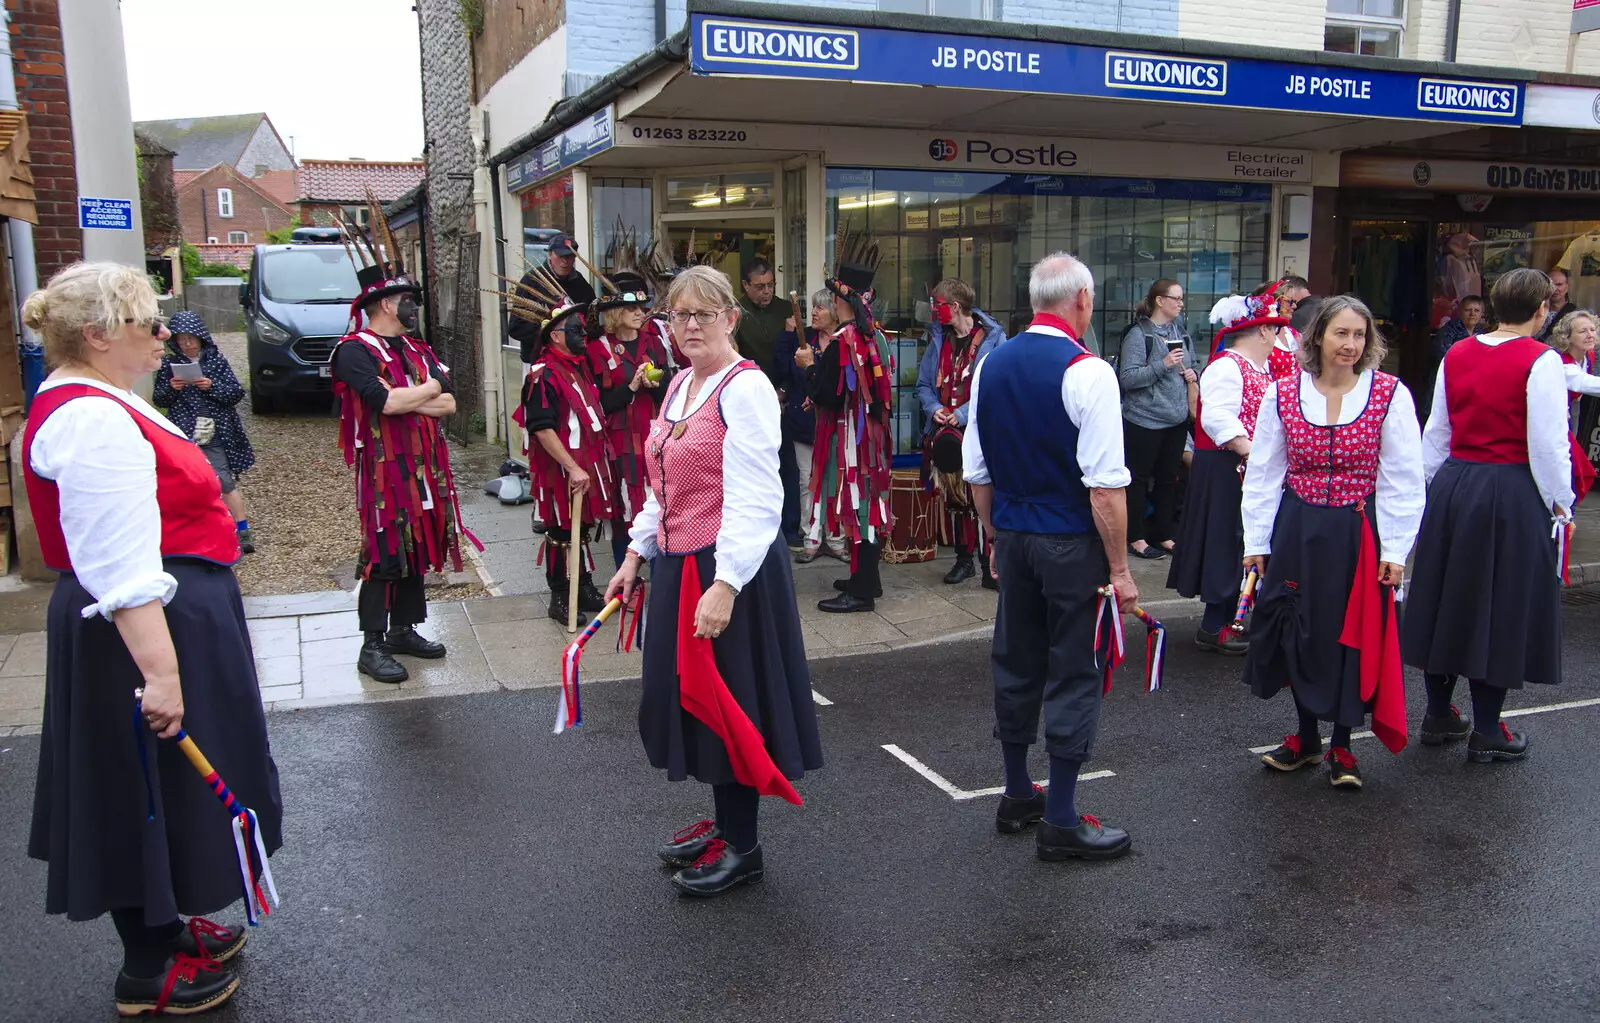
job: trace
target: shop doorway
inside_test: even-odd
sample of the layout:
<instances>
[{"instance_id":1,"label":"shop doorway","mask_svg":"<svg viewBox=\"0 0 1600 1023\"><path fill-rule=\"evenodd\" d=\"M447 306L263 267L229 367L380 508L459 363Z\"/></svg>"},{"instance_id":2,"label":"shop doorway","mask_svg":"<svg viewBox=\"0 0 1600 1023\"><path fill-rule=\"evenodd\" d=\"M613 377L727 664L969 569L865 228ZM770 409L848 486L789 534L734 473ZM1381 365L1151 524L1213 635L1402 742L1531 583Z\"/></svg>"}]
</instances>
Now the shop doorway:
<instances>
[{"instance_id":1,"label":"shop doorway","mask_svg":"<svg viewBox=\"0 0 1600 1023\"><path fill-rule=\"evenodd\" d=\"M1350 227L1350 290L1370 307L1389 348L1382 369L1398 376L1419 396L1423 394L1438 359L1433 347L1432 283L1438 269L1431 223L1425 220L1354 220Z\"/></svg>"},{"instance_id":2,"label":"shop doorway","mask_svg":"<svg viewBox=\"0 0 1600 1023\"><path fill-rule=\"evenodd\" d=\"M683 265L692 259L697 262L704 260L724 272L735 285L737 294L744 267L759 259L777 266L776 231L771 217L742 219L715 219L670 222L664 225L665 234L676 264Z\"/></svg>"}]
</instances>

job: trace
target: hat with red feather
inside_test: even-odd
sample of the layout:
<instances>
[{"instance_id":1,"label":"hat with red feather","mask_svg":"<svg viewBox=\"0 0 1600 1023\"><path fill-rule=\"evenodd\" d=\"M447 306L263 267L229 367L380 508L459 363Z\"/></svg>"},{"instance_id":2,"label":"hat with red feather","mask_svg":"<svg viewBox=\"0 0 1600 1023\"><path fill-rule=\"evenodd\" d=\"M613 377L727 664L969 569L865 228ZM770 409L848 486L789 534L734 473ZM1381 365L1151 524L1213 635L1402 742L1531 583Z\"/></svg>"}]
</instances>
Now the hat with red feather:
<instances>
[{"instance_id":1,"label":"hat with red feather","mask_svg":"<svg viewBox=\"0 0 1600 1023\"><path fill-rule=\"evenodd\" d=\"M1277 298L1278 282L1251 296L1229 295L1218 301L1210 312L1209 321L1217 327L1212 351L1220 351L1224 346L1228 335L1260 326L1282 327L1290 325L1290 319L1279 314Z\"/></svg>"}]
</instances>

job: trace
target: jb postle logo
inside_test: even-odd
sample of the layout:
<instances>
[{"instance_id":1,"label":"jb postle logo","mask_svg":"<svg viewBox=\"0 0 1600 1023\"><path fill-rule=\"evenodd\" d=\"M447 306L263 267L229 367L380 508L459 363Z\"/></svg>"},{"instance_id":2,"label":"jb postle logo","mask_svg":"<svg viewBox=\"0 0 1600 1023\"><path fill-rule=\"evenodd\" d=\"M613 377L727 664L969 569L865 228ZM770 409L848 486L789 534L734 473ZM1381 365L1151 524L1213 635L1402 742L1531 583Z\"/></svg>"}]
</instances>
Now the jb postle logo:
<instances>
[{"instance_id":1,"label":"jb postle logo","mask_svg":"<svg viewBox=\"0 0 1600 1023\"><path fill-rule=\"evenodd\" d=\"M957 159L960 149L959 145L954 139L942 138L937 138L929 142L928 149L929 155L933 160L941 162L951 162Z\"/></svg>"}]
</instances>

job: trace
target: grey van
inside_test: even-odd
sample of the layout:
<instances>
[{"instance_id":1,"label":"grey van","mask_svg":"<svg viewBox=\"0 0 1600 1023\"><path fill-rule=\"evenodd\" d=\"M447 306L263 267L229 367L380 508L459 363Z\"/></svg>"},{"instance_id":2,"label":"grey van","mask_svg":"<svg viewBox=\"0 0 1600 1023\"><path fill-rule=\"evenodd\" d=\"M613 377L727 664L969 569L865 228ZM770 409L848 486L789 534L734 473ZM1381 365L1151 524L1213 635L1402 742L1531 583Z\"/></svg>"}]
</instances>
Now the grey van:
<instances>
[{"instance_id":1,"label":"grey van","mask_svg":"<svg viewBox=\"0 0 1600 1023\"><path fill-rule=\"evenodd\" d=\"M331 393L331 360L334 347L346 332L351 302L358 293L356 271L343 244L311 243L255 246L248 278L239 286L248 344L249 388L255 412L273 412L281 400L295 395L326 395ZM329 230L337 243L337 231Z\"/></svg>"}]
</instances>

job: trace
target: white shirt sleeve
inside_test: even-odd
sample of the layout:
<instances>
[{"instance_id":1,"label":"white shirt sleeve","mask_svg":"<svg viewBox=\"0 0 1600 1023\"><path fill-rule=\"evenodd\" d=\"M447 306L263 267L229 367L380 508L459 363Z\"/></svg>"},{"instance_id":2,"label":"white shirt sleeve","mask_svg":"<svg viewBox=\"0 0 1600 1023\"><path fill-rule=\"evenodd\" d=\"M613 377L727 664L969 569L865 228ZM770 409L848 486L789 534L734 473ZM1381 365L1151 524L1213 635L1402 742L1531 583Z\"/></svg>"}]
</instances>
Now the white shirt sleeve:
<instances>
[{"instance_id":1,"label":"white shirt sleeve","mask_svg":"<svg viewBox=\"0 0 1600 1023\"><path fill-rule=\"evenodd\" d=\"M1425 502L1421 435L1412 395L1404 384L1398 384L1381 430L1375 496L1380 560L1400 565L1405 565L1419 529Z\"/></svg>"},{"instance_id":2,"label":"white shirt sleeve","mask_svg":"<svg viewBox=\"0 0 1600 1023\"><path fill-rule=\"evenodd\" d=\"M1429 420L1422 434L1423 465L1425 482L1430 482L1450 454L1452 434L1446 398L1445 376L1446 363L1442 360L1437 370ZM1565 409L1565 400L1560 403Z\"/></svg>"},{"instance_id":3,"label":"white shirt sleeve","mask_svg":"<svg viewBox=\"0 0 1600 1023\"><path fill-rule=\"evenodd\" d=\"M156 495L155 452L127 410L108 397L85 396L69 401L49 416L36 433L29 456L34 473L57 484L60 499L61 524L75 575L97 602L82 610L86 619L98 613L110 620L114 611L159 600L166 605L176 593L177 581L164 570L161 553L162 522Z\"/></svg>"},{"instance_id":4,"label":"white shirt sleeve","mask_svg":"<svg viewBox=\"0 0 1600 1023\"><path fill-rule=\"evenodd\" d=\"M1110 489L1125 488L1131 481L1131 475L1125 464L1125 458L1119 384L1115 372L1106 361L1098 358L1083 358L1068 367L1063 376L1062 391L1063 404L1070 419L1079 429L1077 455L1084 487Z\"/></svg>"},{"instance_id":5,"label":"white shirt sleeve","mask_svg":"<svg viewBox=\"0 0 1600 1023\"><path fill-rule=\"evenodd\" d=\"M979 439L979 421L977 417L979 385L984 364L981 360L975 370L969 394L969 407L971 411L963 437L962 446L963 477L969 484L987 485L992 482Z\"/></svg>"},{"instance_id":6,"label":"white shirt sleeve","mask_svg":"<svg viewBox=\"0 0 1600 1023\"><path fill-rule=\"evenodd\" d=\"M660 511L654 490L646 486L644 504L636 514L630 529L630 538L629 549L634 551L647 561L659 556L660 551L657 541Z\"/></svg>"},{"instance_id":7,"label":"white shirt sleeve","mask_svg":"<svg viewBox=\"0 0 1600 1023\"><path fill-rule=\"evenodd\" d=\"M1566 380L1558 353L1551 349L1536 358L1529 374L1527 385L1528 449L1530 468L1548 511L1558 507L1568 515L1572 513L1575 498L1571 483L1572 470Z\"/></svg>"},{"instance_id":8,"label":"white shirt sleeve","mask_svg":"<svg viewBox=\"0 0 1600 1023\"><path fill-rule=\"evenodd\" d=\"M779 476L780 408L775 389L764 372L743 370L733 377L721 391L721 413L727 426L723 450L723 499L721 523L716 542L716 579L730 585L736 592L742 590L760 569L779 531L784 491Z\"/></svg>"},{"instance_id":9,"label":"white shirt sleeve","mask_svg":"<svg viewBox=\"0 0 1600 1023\"><path fill-rule=\"evenodd\" d=\"M1288 458L1283 426L1278 412L1277 383L1272 383L1265 391L1246 468L1241 505L1245 556L1270 554L1272 533L1282 497L1287 471Z\"/></svg>"},{"instance_id":10,"label":"white shirt sleeve","mask_svg":"<svg viewBox=\"0 0 1600 1023\"><path fill-rule=\"evenodd\" d=\"M1600 396L1600 378L1590 373L1581 366L1563 362L1563 366L1566 389L1570 392L1594 396Z\"/></svg>"},{"instance_id":11,"label":"white shirt sleeve","mask_svg":"<svg viewBox=\"0 0 1600 1023\"><path fill-rule=\"evenodd\" d=\"M1243 395L1243 378L1237 362L1231 357L1221 357L1212 361L1200 377L1201 427L1219 447L1247 434L1240 417Z\"/></svg>"}]
</instances>

